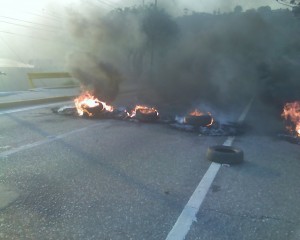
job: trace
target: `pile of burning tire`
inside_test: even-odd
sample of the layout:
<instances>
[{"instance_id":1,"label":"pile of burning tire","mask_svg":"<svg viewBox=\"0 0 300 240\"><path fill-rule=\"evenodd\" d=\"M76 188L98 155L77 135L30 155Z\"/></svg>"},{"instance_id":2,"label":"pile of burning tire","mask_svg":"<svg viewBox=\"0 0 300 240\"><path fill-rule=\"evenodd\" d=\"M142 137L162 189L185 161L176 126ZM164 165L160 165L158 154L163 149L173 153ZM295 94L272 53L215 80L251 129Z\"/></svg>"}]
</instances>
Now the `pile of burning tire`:
<instances>
[{"instance_id":1,"label":"pile of burning tire","mask_svg":"<svg viewBox=\"0 0 300 240\"><path fill-rule=\"evenodd\" d=\"M156 108L144 105L137 105L130 109L122 107L120 109L101 101L88 92L85 92L75 99L74 98L75 107L71 106L52 109L53 112L64 115L80 116L85 118L110 119L144 122L147 123L158 123L167 124L176 129L191 132L195 132L204 135L220 136L237 135L241 127L234 123L221 124L213 119L212 115L208 112L204 113L196 109L182 117L174 116L162 117Z\"/></svg>"}]
</instances>

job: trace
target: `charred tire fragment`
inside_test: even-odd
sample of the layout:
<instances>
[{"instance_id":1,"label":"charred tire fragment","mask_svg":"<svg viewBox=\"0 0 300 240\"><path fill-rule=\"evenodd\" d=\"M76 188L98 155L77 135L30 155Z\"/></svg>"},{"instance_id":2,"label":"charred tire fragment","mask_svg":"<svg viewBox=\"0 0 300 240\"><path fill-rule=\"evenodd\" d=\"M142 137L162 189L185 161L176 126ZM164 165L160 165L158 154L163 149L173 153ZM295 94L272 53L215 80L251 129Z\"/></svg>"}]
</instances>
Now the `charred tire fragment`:
<instances>
[{"instance_id":1,"label":"charred tire fragment","mask_svg":"<svg viewBox=\"0 0 300 240\"><path fill-rule=\"evenodd\" d=\"M222 164L237 164L242 162L244 157L243 151L240 149L235 147L219 145L215 145L217 146L212 146L208 148L206 156L209 161L210 159L210 161Z\"/></svg>"},{"instance_id":2,"label":"charred tire fragment","mask_svg":"<svg viewBox=\"0 0 300 240\"><path fill-rule=\"evenodd\" d=\"M210 125L212 122L212 117L209 115L202 115L200 116L186 116L184 120L184 123L189 125L198 126L204 126L202 127Z\"/></svg>"},{"instance_id":3,"label":"charred tire fragment","mask_svg":"<svg viewBox=\"0 0 300 240\"><path fill-rule=\"evenodd\" d=\"M157 120L158 120L158 113L155 111L147 113L144 113L140 110L136 110L136 114L135 118L142 122L153 122Z\"/></svg>"},{"instance_id":4,"label":"charred tire fragment","mask_svg":"<svg viewBox=\"0 0 300 240\"><path fill-rule=\"evenodd\" d=\"M99 103L99 106L92 107L84 106L84 110L85 110L83 114L84 117L91 117L91 116L96 118L97 117L101 117L105 111L104 112L104 108L103 105ZM90 114L92 115L89 115Z\"/></svg>"}]
</instances>

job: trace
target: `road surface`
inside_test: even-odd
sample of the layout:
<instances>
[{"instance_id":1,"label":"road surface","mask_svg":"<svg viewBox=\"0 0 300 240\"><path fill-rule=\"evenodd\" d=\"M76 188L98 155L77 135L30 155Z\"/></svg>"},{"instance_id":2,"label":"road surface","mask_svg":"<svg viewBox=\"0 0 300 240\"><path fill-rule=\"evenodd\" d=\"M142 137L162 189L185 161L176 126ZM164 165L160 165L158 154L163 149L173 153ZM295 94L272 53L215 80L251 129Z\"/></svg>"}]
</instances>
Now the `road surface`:
<instances>
[{"instance_id":1,"label":"road surface","mask_svg":"<svg viewBox=\"0 0 300 240\"><path fill-rule=\"evenodd\" d=\"M99 120L57 115L51 112L50 105L41 108L18 111L0 111L0 239L111 239L116 240L137 239L166 239L196 188L211 165L205 158L206 151L209 146L224 143L228 137L207 137L175 130L165 125L137 123L113 120ZM288 239L295 240L300 239L300 209L299 205L300 193L300 146L276 139L271 131L262 131L270 128L270 121L255 104L246 117L246 121L251 127L245 135L236 137L232 144L243 149L245 156L245 163L234 166L222 166L213 180L196 216L185 237L189 240L239 240L268 239L277 240ZM238 109L237 117L244 109ZM258 116L262 117L261 121L257 121Z\"/></svg>"}]
</instances>

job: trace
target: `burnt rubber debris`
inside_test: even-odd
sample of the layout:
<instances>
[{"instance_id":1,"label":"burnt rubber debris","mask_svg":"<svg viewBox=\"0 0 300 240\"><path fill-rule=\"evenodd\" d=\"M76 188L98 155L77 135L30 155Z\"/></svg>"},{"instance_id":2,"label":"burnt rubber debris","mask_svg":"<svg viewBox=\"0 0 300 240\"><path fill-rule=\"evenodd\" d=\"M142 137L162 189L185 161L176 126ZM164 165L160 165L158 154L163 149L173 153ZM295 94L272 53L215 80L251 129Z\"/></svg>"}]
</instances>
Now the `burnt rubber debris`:
<instances>
[{"instance_id":1,"label":"burnt rubber debris","mask_svg":"<svg viewBox=\"0 0 300 240\"><path fill-rule=\"evenodd\" d=\"M112 111L99 110L99 108L88 108L89 112L94 114L90 117L89 114L84 113L82 116L78 115L76 107L70 106L64 106L60 107L52 108L52 111L57 114L71 116L98 119L113 119L134 122L154 123L167 125L172 128L178 130L188 132L192 132L208 136L230 136L241 135L246 131L247 127L245 124L235 122L231 122L221 123L215 120L211 123L207 124L208 115L203 115L203 117L199 117L197 122L194 118L192 122L184 122L185 117L173 116L160 116L157 110L153 112L148 110L137 110L135 115L131 115L126 108L122 107L116 108Z\"/></svg>"},{"instance_id":2,"label":"burnt rubber debris","mask_svg":"<svg viewBox=\"0 0 300 240\"><path fill-rule=\"evenodd\" d=\"M293 144L297 144L300 145L300 138L299 136L295 136L288 133L280 133L279 135L278 133L278 138L282 140L286 141Z\"/></svg>"},{"instance_id":3,"label":"burnt rubber debris","mask_svg":"<svg viewBox=\"0 0 300 240\"><path fill-rule=\"evenodd\" d=\"M208 112L204 113L196 109L183 116L175 115L168 115L160 114L156 108L143 105L137 105L131 108L121 107L115 107L99 100L87 91L74 100L75 106L66 106L54 108L51 110L57 114L96 119L113 119L134 122L139 122L165 124L174 129L187 132L191 132L207 136L231 136L242 135L248 130L248 126L244 123L238 122L219 122ZM294 101L296 102L286 103L283 109L281 116L285 122L286 128L285 132L278 134L279 138L294 144L300 144L300 101Z\"/></svg>"},{"instance_id":4,"label":"burnt rubber debris","mask_svg":"<svg viewBox=\"0 0 300 240\"><path fill-rule=\"evenodd\" d=\"M153 107L142 105L137 105L131 109L123 107L113 107L93 97L90 93L86 92L74 100L75 106L65 106L52 108L52 111L57 114L79 117L98 119L113 119L125 121L165 124L174 129L187 132L193 132L201 135L214 136L227 136L240 135L244 133L246 129L246 125L236 122L231 122L221 123L215 120L209 112L205 113L202 112L197 109L183 116L179 116L175 115L171 116L165 116L159 113L159 111Z\"/></svg>"}]
</instances>

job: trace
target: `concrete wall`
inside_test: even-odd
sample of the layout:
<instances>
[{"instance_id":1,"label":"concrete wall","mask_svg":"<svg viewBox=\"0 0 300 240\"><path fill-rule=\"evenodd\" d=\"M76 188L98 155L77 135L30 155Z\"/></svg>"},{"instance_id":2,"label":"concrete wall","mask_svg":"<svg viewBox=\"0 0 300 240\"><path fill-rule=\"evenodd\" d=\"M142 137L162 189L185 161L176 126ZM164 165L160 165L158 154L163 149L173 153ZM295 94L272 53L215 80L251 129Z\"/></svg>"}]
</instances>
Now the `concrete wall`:
<instances>
[{"instance_id":1,"label":"concrete wall","mask_svg":"<svg viewBox=\"0 0 300 240\"><path fill-rule=\"evenodd\" d=\"M27 90L30 88L29 85L27 76L27 72L33 69L19 68L3 68L3 66L0 70L1 71L6 73L6 75L0 75L0 92L7 91L16 91Z\"/></svg>"}]
</instances>

